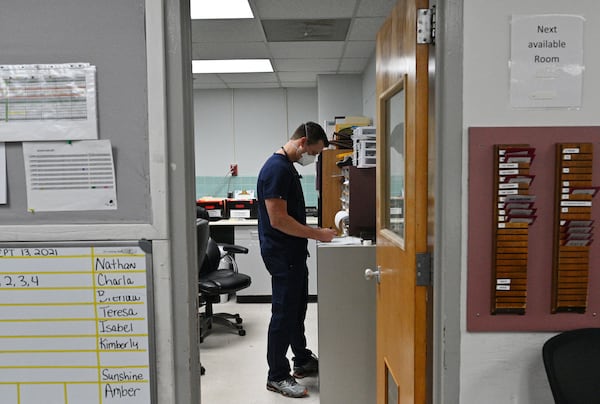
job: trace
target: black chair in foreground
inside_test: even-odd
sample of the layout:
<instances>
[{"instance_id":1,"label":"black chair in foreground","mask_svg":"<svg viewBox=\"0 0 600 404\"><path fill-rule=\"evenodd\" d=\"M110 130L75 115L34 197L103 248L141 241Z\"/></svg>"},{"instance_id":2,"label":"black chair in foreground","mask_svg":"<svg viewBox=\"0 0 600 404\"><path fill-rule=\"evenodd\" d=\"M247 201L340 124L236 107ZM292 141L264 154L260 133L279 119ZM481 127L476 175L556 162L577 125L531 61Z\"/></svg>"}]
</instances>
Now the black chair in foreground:
<instances>
[{"instance_id":1,"label":"black chair in foreground","mask_svg":"<svg viewBox=\"0 0 600 404\"><path fill-rule=\"evenodd\" d=\"M600 328L586 328L562 332L554 336L545 342L542 350L545 369L554 399L556 404L600 404Z\"/></svg>"},{"instance_id":2,"label":"black chair in foreground","mask_svg":"<svg viewBox=\"0 0 600 404\"><path fill-rule=\"evenodd\" d=\"M230 244L217 244L213 239L209 237L205 258L199 269L199 284L198 282L200 305L205 307L204 313L200 313L200 343L211 331L214 324L220 324L235 330L240 336L244 336L246 332L241 324L243 320L238 314L220 313L214 313L212 304L220 302L220 295L230 295L251 285L251 277L238 272L235 255L239 253L248 254L248 249L244 247Z\"/></svg>"}]
</instances>

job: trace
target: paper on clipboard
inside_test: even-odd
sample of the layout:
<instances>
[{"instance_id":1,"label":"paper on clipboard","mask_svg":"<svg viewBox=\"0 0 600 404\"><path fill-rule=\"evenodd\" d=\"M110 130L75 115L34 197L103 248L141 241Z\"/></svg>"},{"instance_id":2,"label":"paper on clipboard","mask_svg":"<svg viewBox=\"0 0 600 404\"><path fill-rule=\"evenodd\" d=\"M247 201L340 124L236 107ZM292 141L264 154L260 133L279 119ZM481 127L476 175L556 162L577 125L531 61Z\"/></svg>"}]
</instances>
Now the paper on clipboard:
<instances>
[{"instance_id":1,"label":"paper on clipboard","mask_svg":"<svg viewBox=\"0 0 600 404\"><path fill-rule=\"evenodd\" d=\"M23 143L23 149L27 187L27 207L30 212L41 211L102 210L112 210L117 209L117 199L114 166L110 140L90 140L88 141L58 142L29 142Z\"/></svg>"}]
</instances>

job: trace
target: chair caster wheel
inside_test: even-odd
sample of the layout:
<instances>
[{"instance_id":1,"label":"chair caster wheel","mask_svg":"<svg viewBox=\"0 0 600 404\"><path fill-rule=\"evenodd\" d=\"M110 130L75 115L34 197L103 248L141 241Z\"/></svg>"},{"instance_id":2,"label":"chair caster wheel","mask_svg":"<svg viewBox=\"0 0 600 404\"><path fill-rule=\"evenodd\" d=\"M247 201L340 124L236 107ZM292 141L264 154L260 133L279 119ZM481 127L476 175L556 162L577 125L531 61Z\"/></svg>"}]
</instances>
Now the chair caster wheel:
<instances>
[{"instance_id":1,"label":"chair caster wheel","mask_svg":"<svg viewBox=\"0 0 600 404\"><path fill-rule=\"evenodd\" d=\"M243 321L244 320L240 317L236 317L235 320L237 324L241 324Z\"/></svg>"},{"instance_id":2,"label":"chair caster wheel","mask_svg":"<svg viewBox=\"0 0 600 404\"><path fill-rule=\"evenodd\" d=\"M238 332L239 336L244 336L246 335L246 331L244 329L240 329Z\"/></svg>"}]
</instances>

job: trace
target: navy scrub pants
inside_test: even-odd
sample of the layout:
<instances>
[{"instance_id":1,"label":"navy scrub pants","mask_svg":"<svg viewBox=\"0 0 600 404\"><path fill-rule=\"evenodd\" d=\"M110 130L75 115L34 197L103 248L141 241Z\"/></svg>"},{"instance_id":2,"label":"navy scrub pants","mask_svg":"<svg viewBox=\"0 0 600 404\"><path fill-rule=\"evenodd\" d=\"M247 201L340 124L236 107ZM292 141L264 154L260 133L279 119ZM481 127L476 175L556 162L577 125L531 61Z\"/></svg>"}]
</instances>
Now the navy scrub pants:
<instances>
[{"instance_id":1,"label":"navy scrub pants","mask_svg":"<svg viewBox=\"0 0 600 404\"><path fill-rule=\"evenodd\" d=\"M290 346L294 355L293 361L297 365L302 365L308 361L311 356L312 352L306 348L306 342L304 322L306 316L308 297L308 271L305 255L298 258L284 256L263 256L263 260L267 269L272 277L272 313L268 331L267 360L269 366L268 381L280 381L290 376L290 365L286 355Z\"/></svg>"}]
</instances>

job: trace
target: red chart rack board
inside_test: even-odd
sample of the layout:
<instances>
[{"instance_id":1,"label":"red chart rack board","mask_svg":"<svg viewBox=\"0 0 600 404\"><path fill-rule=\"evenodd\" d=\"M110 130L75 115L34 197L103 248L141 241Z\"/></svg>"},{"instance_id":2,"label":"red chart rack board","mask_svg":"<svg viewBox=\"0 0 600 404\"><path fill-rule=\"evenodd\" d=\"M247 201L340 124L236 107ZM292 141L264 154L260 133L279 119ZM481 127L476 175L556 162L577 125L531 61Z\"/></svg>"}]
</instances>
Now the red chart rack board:
<instances>
[{"instance_id":1,"label":"red chart rack board","mask_svg":"<svg viewBox=\"0 0 600 404\"><path fill-rule=\"evenodd\" d=\"M575 153L574 149L579 147L581 151L600 150L600 127L471 127L469 131L468 182L467 301L467 331L557 331L586 327L600 327L600 293L592 293L600 288L600 240L593 241L594 224L600 215L600 198L594 197L596 185L600 185L600 157L593 158L593 153ZM535 157L527 161L517 158L517 177L510 177L510 167L500 166L508 161L498 159L500 150L526 150ZM566 177L583 175L588 182L564 187ZM565 162L562 156L565 149L581 156L571 158L582 163ZM585 220L567 222L563 219L571 213L586 215ZM506 204L506 193L526 196L513 198Z\"/></svg>"}]
</instances>

